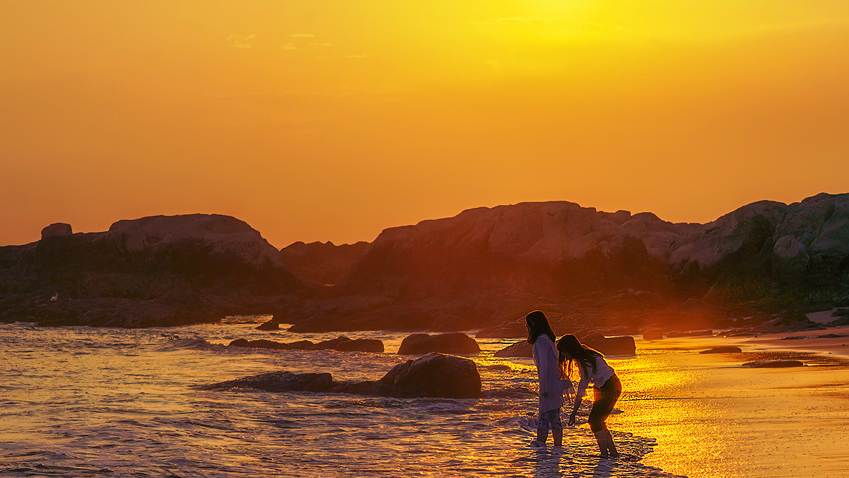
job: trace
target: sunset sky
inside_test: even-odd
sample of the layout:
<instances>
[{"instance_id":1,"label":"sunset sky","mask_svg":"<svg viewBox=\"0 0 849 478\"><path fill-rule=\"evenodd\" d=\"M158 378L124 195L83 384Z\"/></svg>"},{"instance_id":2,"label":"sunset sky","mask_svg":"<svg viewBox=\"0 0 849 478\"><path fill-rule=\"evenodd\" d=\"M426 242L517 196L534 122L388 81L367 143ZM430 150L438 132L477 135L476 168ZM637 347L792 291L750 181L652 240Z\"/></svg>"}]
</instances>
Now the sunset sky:
<instances>
[{"instance_id":1,"label":"sunset sky","mask_svg":"<svg viewBox=\"0 0 849 478\"><path fill-rule=\"evenodd\" d=\"M384 228L455 215L467 208L531 201L566 200L608 211L651 211L668 221L705 222L761 198L793 203L820 192L849 193L849 3L845 0L464 0L50 1L28 0L0 2L0 246L38 241L42 227L55 222L70 222L75 232L104 231L114 221L161 214L221 213L245 220L278 248L299 240L344 243L373 240Z\"/></svg>"}]
</instances>

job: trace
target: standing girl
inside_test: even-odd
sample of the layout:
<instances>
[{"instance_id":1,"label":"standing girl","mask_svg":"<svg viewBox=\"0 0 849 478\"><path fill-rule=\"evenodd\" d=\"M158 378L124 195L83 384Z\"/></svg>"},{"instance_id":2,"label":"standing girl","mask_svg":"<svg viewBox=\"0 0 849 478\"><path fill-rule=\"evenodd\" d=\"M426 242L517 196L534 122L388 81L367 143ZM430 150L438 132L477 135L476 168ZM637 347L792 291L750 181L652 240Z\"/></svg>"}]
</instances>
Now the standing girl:
<instances>
[{"instance_id":1,"label":"standing girl","mask_svg":"<svg viewBox=\"0 0 849 478\"><path fill-rule=\"evenodd\" d=\"M560 417L560 410L563 404L563 392L565 382L561 381L561 372L558 363L558 355L555 345L555 336L545 315L540 311L533 311L526 316L526 324L528 332L528 342L533 344L533 359L538 371L539 385L539 416L536 439L532 444L536 446L544 446L550 429L552 430L555 448L562 446L563 429ZM573 387L568 379L568 388Z\"/></svg>"},{"instance_id":2,"label":"standing girl","mask_svg":"<svg viewBox=\"0 0 849 478\"><path fill-rule=\"evenodd\" d=\"M586 388L591 381L594 385L594 402L589 417L589 423L598 443L602 458L615 457L619 455L616 449L610 432L606 425L606 421L621 393L621 383L614 371L606 362L601 353L583 344L573 335L565 335L557 343L557 347L561 369L567 375L571 374L573 360L577 363L581 378L579 383L573 410L568 421L569 426L574 425L577 411L586 392ZM569 359L568 373L564 364Z\"/></svg>"}]
</instances>

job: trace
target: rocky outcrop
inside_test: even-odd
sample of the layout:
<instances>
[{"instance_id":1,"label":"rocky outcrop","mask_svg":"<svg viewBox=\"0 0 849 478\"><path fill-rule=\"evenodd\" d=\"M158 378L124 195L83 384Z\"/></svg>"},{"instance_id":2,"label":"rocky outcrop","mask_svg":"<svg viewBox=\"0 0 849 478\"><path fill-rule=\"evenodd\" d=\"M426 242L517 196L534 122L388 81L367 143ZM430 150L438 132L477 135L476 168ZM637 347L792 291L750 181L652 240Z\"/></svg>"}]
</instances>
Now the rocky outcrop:
<instances>
[{"instance_id":1,"label":"rocky outcrop","mask_svg":"<svg viewBox=\"0 0 849 478\"><path fill-rule=\"evenodd\" d=\"M330 373L308 373L296 374L289 372L274 372L202 386L201 390L215 390L252 389L273 392L284 392L299 391L344 393L402 398L429 397L456 398L479 398L481 394L481 379L474 362L464 358L434 354L429 355L397 365L378 381L352 382L334 382Z\"/></svg>"},{"instance_id":2,"label":"rocky outcrop","mask_svg":"<svg viewBox=\"0 0 849 478\"><path fill-rule=\"evenodd\" d=\"M515 321L534 308L567 319L573 329L603 331L621 325L670 331L725 328L757 313L810 312L849 303L849 194L821 194L790 205L766 200L746 205L707 224L669 223L650 213L604 212L567 202L528 203L467 210L455 216L384 230L372 244L341 245L296 243L278 252L242 220L216 215L160 216L117 222L106 233L72 234L62 225L49 230L38 244L0 248L0 309L5 320L38 320L44 323L80 323L84 312L89 325L164 325L211 320L212 316L230 313L274 313L274 322L292 324L292 331L401 330L453 331L482 329L481 334L522 336L522 324ZM134 301L132 316L112 307L106 298ZM104 301L85 308L70 304L62 298ZM290 264L304 280L295 278L284 264Z\"/></svg>"},{"instance_id":3,"label":"rocky outcrop","mask_svg":"<svg viewBox=\"0 0 849 478\"><path fill-rule=\"evenodd\" d=\"M566 202L529 203L467 210L454 217L384 230L353 265L347 280L337 283L335 297L299 310L286 310L286 320L301 330L331 330L335 327L382 328L397 322L432 330L464 330L481 327L480 337L521 336L523 325L512 322L534 308L574 318L579 328L604 328L625 324L641 327L653 324L666 330L708 328L729 317L742 318L759 310L776 311L790 307L817 306L843 300L848 296L844 284L849 278L849 195L820 195L789 205L767 200L750 204L706 224L667 223L651 213L603 212ZM365 300L377 297L392 299L381 303Z\"/></svg>"},{"instance_id":4,"label":"rocky outcrop","mask_svg":"<svg viewBox=\"0 0 849 478\"><path fill-rule=\"evenodd\" d=\"M264 239L259 233L243 221L229 216L200 214L173 216L154 216L131 220L122 220L110 225L109 232L128 252L144 251L148 254L154 254L176 246L183 246L189 244L203 247L207 255L214 256L232 257L249 266L258 269L266 267L284 267L279 258L279 252Z\"/></svg>"},{"instance_id":5,"label":"rocky outcrop","mask_svg":"<svg viewBox=\"0 0 849 478\"><path fill-rule=\"evenodd\" d=\"M64 223L54 223L44 228L41 232L41 236L42 240L48 238L53 237L68 236L73 234L71 225Z\"/></svg>"},{"instance_id":6,"label":"rocky outcrop","mask_svg":"<svg viewBox=\"0 0 849 478\"><path fill-rule=\"evenodd\" d=\"M410 355L434 353L443 353L461 355L475 355L480 353L480 347L474 339L463 333L458 332L434 335L424 334L413 334L405 338L399 347L398 354L403 355Z\"/></svg>"},{"instance_id":7,"label":"rocky outcrop","mask_svg":"<svg viewBox=\"0 0 849 478\"><path fill-rule=\"evenodd\" d=\"M259 348L283 350L326 350L330 349L338 351L353 352L361 352L384 353L384 346L382 341L374 339L350 339L344 335L337 338L316 343L307 340L285 343L262 339L255 340L237 339L230 342L229 346L234 347Z\"/></svg>"},{"instance_id":8,"label":"rocky outcrop","mask_svg":"<svg viewBox=\"0 0 849 478\"><path fill-rule=\"evenodd\" d=\"M355 265L370 246L368 242L358 242L354 244L345 244L337 246L330 242L323 243L315 242L307 244L303 242L296 242L280 250L279 257L284 266L304 282L320 286L332 286L346 281Z\"/></svg>"},{"instance_id":9,"label":"rocky outcrop","mask_svg":"<svg viewBox=\"0 0 849 478\"><path fill-rule=\"evenodd\" d=\"M70 227L52 225L47 228L41 241L24 246L0 248L0 317L4 320L26 320L48 325L83 325L132 327L177 325L216 321L228 315L267 314L304 291L304 286L279 263L277 250L244 222L227 216L194 214L185 216L159 216L115 223L106 233L68 234Z\"/></svg>"}]
</instances>

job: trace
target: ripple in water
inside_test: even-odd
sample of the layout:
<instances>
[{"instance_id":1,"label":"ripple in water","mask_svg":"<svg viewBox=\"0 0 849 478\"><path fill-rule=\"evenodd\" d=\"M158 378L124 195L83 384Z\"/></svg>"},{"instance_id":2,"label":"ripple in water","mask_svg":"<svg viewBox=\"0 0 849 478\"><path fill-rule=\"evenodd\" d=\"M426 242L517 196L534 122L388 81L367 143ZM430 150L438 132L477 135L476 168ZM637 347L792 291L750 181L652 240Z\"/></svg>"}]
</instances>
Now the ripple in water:
<instances>
[{"instance_id":1,"label":"ripple in water","mask_svg":"<svg viewBox=\"0 0 849 478\"><path fill-rule=\"evenodd\" d=\"M386 354L231 349L222 345L235 338L269 338L254 331L252 324L207 325L167 329L36 328L26 323L0 325L0 369L5 370L0 397L0 475L82 477L90 476L177 477L242 476L446 476L631 477L672 476L640 462L655 447L655 440L613 431L622 459L601 461L591 433L584 428L566 428L563 449L530 448L536 404L533 364L492 358L492 351L504 346L494 341L477 359L485 391L482 400L401 399L313 393L217 392L197 390L195 386L281 369L296 372L329 371L338 380L373 380L407 358ZM378 333L383 341L396 347L405 334ZM325 340L335 336L315 334L309 340ZM280 332L274 341L296 340Z\"/></svg>"}]
</instances>

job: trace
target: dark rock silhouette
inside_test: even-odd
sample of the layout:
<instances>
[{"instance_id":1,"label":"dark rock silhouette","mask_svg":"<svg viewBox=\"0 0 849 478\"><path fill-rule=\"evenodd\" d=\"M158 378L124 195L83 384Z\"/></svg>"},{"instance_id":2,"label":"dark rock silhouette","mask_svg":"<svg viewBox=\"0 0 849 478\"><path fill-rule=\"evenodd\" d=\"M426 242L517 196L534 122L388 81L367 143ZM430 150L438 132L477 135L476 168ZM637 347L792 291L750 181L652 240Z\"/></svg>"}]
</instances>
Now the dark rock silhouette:
<instances>
[{"instance_id":1,"label":"dark rock silhouette","mask_svg":"<svg viewBox=\"0 0 849 478\"><path fill-rule=\"evenodd\" d=\"M332 286L346 281L351 271L356 263L370 246L368 242L359 242L351 245L345 244L337 246L330 242L324 243L317 242L306 244L302 242L296 242L280 250L279 256L282 263L289 270L304 282L320 286Z\"/></svg>"},{"instance_id":2,"label":"dark rock silhouette","mask_svg":"<svg viewBox=\"0 0 849 478\"><path fill-rule=\"evenodd\" d=\"M622 324L672 331L730 327L723 321L791 309L821 310L849 298L844 285L849 276L849 195L821 194L790 205L766 200L746 205L707 224L677 224L664 221L649 213L631 214L626 211L607 213L565 202L530 203L467 210L457 216L384 230L351 268L347 280L336 285L333 298L280 312L299 331L313 331L379 328L401 329L464 330L481 327L478 337L521 337L523 325L516 320L533 308L572 319L572 328L606 328Z\"/></svg>"},{"instance_id":3,"label":"dark rock silhouette","mask_svg":"<svg viewBox=\"0 0 849 478\"><path fill-rule=\"evenodd\" d=\"M700 330L678 331L673 331L667 332L666 336L667 338L686 337L711 336L713 335L713 329L708 329L706 330Z\"/></svg>"},{"instance_id":4,"label":"dark rock silhouette","mask_svg":"<svg viewBox=\"0 0 849 478\"><path fill-rule=\"evenodd\" d=\"M481 397L481 379L474 362L463 358L432 353L396 366L375 384L381 395L404 398L415 397L476 398Z\"/></svg>"},{"instance_id":5,"label":"dark rock silhouette","mask_svg":"<svg viewBox=\"0 0 849 478\"><path fill-rule=\"evenodd\" d=\"M263 323L256 327L256 330L270 331L279 330L280 328L278 323L274 323L273 321L268 321Z\"/></svg>"},{"instance_id":6,"label":"dark rock silhouette","mask_svg":"<svg viewBox=\"0 0 849 478\"><path fill-rule=\"evenodd\" d=\"M721 346L719 347L712 348L708 350L701 351L700 354L717 354L738 353L742 353L741 347L731 346Z\"/></svg>"},{"instance_id":7,"label":"dark rock silhouette","mask_svg":"<svg viewBox=\"0 0 849 478\"><path fill-rule=\"evenodd\" d=\"M475 355L480 353L480 347L474 339L463 333L458 332L456 333L450 333L434 335L424 334L413 334L403 339L397 354L404 355L426 354L431 352L463 355Z\"/></svg>"},{"instance_id":8,"label":"dark rock silhouette","mask_svg":"<svg viewBox=\"0 0 849 478\"><path fill-rule=\"evenodd\" d=\"M525 340L513 344L498 351L494 355L495 357L504 358L510 357L529 358L533 358L533 345Z\"/></svg>"},{"instance_id":9,"label":"dark rock silhouette","mask_svg":"<svg viewBox=\"0 0 849 478\"><path fill-rule=\"evenodd\" d=\"M284 371L267 373L198 387L205 390L253 389L274 392L302 391L344 393L404 398L425 397L464 398L479 398L481 394L481 379L474 362L468 359L437 354L429 354L414 360L410 360L394 367L378 381L352 382L334 382L330 373L308 373L296 374Z\"/></svg>"},{"instance_id":10,"label":"dark rock silhouette","mask_svg":"<svg viewBox=\"0 0 849 478\"><path fill-rule=\"evenodd\" d=\"M285 350L322 350L333 349L331 350L354 352L352 351L379 353L384 353L384 346L382 341L373 339L350 339L344 336L341 336L335 339L314 343L308 340L285 343L262 339L249 341L245 339L237 339L230 342L229 346L235 347L258 348Z\"/></svg>"},{"instance_id":11,"label":"dark rock silhouette","mask_svg":"<svg viewBox=\"0 0 849 478\"><path fill-rule=\"evenodd\" d=\"M780 368L797 367L801 367L805 365L803 362L795 360L768 360L766 361L758 361L745 363L741 366L751 368Z\"/></svg>"},{"instance_id":12,"label":"dark rock silhouette","mask_svg":"<svg viewBox=\"0 0 849 478\"><path fill-rule=\"evenodd\" d=\"M52 237L68 236L73 234L71 225L64 223L54 223L44 228L41 232L41 238L44 239Z\"/></svg>"},{"instance_id":13,"label":"dark rock silhouette","mask_svg":"<svg viewBox=\"0 0 849 478\"><path fill-rule=\"evenodd\" d=\"M849 194L821 194L790 205L767 200L749 204L706 224L669 223L650 213L604 212L567 202L528 203L466 210L456 216L386 229L370 244L345 245L296 243L278 252L244 222L222 215L159 216L117 222L105 233L73 234L64 226L49 226L38 243L0 248L0 310L3 320L30 320L42 323L133 326L172 325L209 321L231 314L274 313L273 323L293 324L292 331L399 330L455 331L481 329L480 336L522 336L520 318L536 308L568 325L555 330L607 330L620 325L674 332L702 329L744 328L757 331L817 327L785 316L849 305Z\"/></svg>"},{"instance_id":14,"label":"dark rock silhouette","mask_svg":"<svg viewBox=\"0 0 849 478\"><path fill-rule=\"evenodd\" d=\"M656 340L660 340L664 338L665 334L662 330L654 329L649 329L642 332L643 338L645 340L653 341Z\"/></svg>"},{"instance_id":15,"label":"dark rock silhouette","mask_svg":"<svg viewBox=\"0 0 849 478\"><path fill-rule=\"evenodd\" d=\"M305 391L318 392L328 392L332 387L333 381L330 373L305 373L297 374L286 371L279 371L266 373L254 376L207 385L199 387L204 390L214 390L251 389L273 392Z\"/></svg>"},{"instance_id":16,"label":"dark rock silhouette","mask_svg":"<svg viewBox=\"0 0 849 478\"><path fill-rule=\"evenodd\" d=\"M0 248L0 317L4 320L34 321L46 325L81 325L133 327L178 325L219 320L228 315L266 314L273 311L281 302L303 293L306 289L279 261L277 250L244 222L228 216L194 214L183 216L159 216L116 222L108 232L66 235L69 228L49 226L43 240L28 245Z\"/></svg>"}]
</instances>

